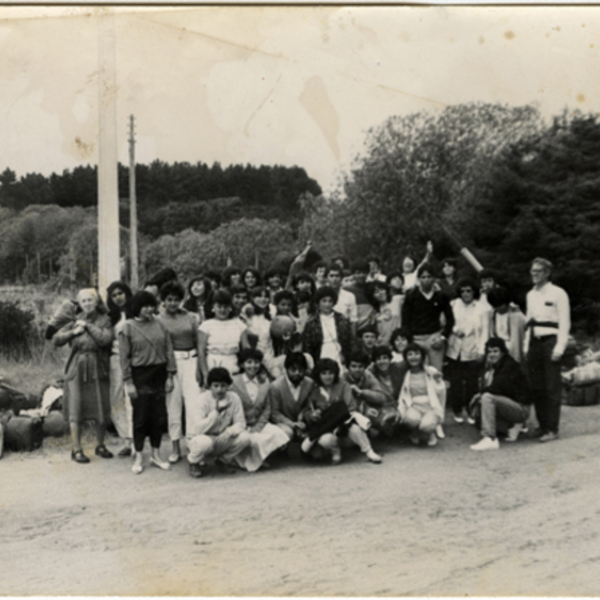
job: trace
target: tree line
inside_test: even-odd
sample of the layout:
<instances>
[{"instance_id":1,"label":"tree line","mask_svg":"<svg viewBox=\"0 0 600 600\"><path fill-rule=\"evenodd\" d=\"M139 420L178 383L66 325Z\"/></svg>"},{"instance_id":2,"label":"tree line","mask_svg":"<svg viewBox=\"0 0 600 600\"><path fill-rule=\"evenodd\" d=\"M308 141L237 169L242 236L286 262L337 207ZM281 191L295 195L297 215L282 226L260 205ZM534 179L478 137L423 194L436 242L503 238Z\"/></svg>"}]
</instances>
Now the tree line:
<instances>
[{"instance_id":1,"label":"tree line","mask_svg":"<svg viewBox=\"0 0 600 600\"><path fill-rule=\"evenodd\" d=\"M222 170L219 166L155 163L137 166L138 191L143 239L143 267L150 273L171 263L184 275L191 275L207 267L222 268L229 259L242 266L259 262L262 269L283 264L310 239L323 256L342 254L355 261L372 252L381 256L387 271L399 268L406 254L420 258L428 238L434 241L437 260L456 253L466 245L486 267L498 269L519 296L527 290L529 261L535 256L545 256L556 264L555 280L569 292L575 311L597 320L596 303L600 303L600 261L600 129L597 115L569 111L545 121L535 107L471 103L450 106L437 113L425 112L391 117L367 132L363 149L331 195L323 196L317 183L300 168L232 166ZM0 177L0 267L5 280L13 280L53 262L54 273L78 260L78 278L93 270L95 257L89 241L95 222L95 168L79 167L65 176L51 175L43 186L38 176L26 176L18 181L5 170ZM126 170L121 166L119 176L124 234L128 225ZM72 192L57 204L46 190L59 181ZM229 176L219 184L209 176L220 172ZM85 202L73 203L79 189Z\"/></svg>"}]
</instances>

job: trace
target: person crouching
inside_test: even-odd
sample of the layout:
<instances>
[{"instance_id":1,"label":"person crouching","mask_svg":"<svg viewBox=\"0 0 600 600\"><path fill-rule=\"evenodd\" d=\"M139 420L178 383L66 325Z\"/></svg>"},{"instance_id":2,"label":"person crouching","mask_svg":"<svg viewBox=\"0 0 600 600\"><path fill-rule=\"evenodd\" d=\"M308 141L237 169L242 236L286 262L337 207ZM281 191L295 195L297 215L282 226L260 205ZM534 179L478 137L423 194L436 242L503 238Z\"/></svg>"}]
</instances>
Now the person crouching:
<instances>
[{"instance_id":1,"label":"person crouching","mask_svg":"<svg viewBox=\"0 0 600 600\"><path fill-rule=\"evenodd\" d=\"M506 441L515 442L525 422L529 417L531 400L528 395L528 390L526 378L520 366L510 355L504 340L497 337L491 337L486 343L486 367L483 377L482 393L475 396L471 402L471 406L479 401L481 405L481 429L482 439L477 443L469 447L474 451L499 450L499 442L497 437L498 421L509 427Z\"/></svg>"},{"instance_id":2,"label":"person crouching","mask_svg":"<svg viewBox=\"0 0 600 600\"><path fill-rule=\"evenodd\" d=\"M207 390L202 393L191 403L187 413L187 435L189 471L191 476L197 478L202 476L207 456L212 455L215 459L215 464L223 471L229 473L235 472L230 466L231 461L250 444L251 440L246 428L246 422L242 402L236 393L228 390L233 380L225 367L215 367L209 371L207 379Z\"/></svg>"}]
</instances>

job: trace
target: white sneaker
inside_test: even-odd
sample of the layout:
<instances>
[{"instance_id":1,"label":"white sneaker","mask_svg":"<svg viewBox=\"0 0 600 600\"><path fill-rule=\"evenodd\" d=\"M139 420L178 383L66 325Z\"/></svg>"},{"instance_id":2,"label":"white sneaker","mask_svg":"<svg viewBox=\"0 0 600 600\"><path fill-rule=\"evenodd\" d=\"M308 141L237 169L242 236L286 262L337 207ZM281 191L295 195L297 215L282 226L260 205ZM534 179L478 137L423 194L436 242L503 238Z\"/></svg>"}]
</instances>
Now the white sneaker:
<instances>
[{"instance_id":1,"label":"white sneaker","mask_svg":"<svg viewBox=\"0 0 600 600\"><path fill-rule=\"evenodd\" d=\"M435 433L431 433L428 440L427 445L430 447L436 446L438 442L438 441L437 437Z\"/></svg>"},{"instance_id":2,"label":"white sneaker","mask_svg":"<svg viewBox=\"0 0 600 600\"><path fill-rule=\"evenodd\" d=\"M446 436L445 435L443 428L441 424L440 424L436 426L435 433L439 439L445 439Z\"/></svg>"},{"instance_id":3,"label":"white sneaker","mask_svg":"<svg viewBox=\"0 0 600 600\"><path fill-rule=\"evenodd\" d=\"M309 453L313 446L316 440L311 442L310 438L306 437L302 442L301 444L301 448L302 452L307 453Z\"/></svg>"},{"instance_id":4,"label":"white sneaker","mask_svg":"<svg viewBox=\"0 0 600 600\"><path fill-rule=\"evenodd\" d=\"M506 440L508 442L516 442L519 436L519 435L523 428L523 424L521 423L517 423L514 425L508 430Z\"/></svg>"},{"instance_id":5,"label":"white sneaker","mask_svg":"<svg viewBox=\"0 0 600 600\"><path fill-rule=\"evenodd\" d=\"M179 453L175 452L173 452L168 458L168 462L172 464L176 464L177 463L181 460L181 456Z\"/></svg>"},{"instance_id":6,"label":"white sneaker","mask_svg":"<svg viewBox=\"0 0 600 600\"><path fill-rule=\"evenodd\" d=\"M475 419L474 419L470 416L468 416L467 419L468 424L473 425L475 424Z\"/></svg>"},{"instance_id":7,"label":"white sneaker","mask_svg":"<svg viewBox=\"0 0 600 600\"><path fill-rule=\"evenodd\" d=\"M464 423L464 419L461 415L453 414L453 418L454 420L457 424L461 424Z\"/></svg>"},{"instance_id":8,"label":"white sneaker","mask_svg":"<svg viewBox=\"0 0 600 600\"><path fill-rule=\"evenodd\" d=\"M151 457L150 460L150 464L159 468L163 470L169 470L171 469L171 465L167 462L159 458Z\"/></svg>"},{"instance_id":9,"label":"white sneaker","mask_svg":"<svg viewBox=\"0 0 600 600\"><path fill-rule=\"evenodd\" d=\"M382 457L376 453L375 453L373 449L369 449L365 454L368 460L373 463L378 464L382 463Z\"/></svg>"},{"instance_id":10,"label":"white sneaker","mask_svg":"<svg viewBox=\"0 0 600 600\"><path fill-rule=\"evenodd\" d=\"M334 448L332 451L332 462L335 466L336 465L340 463L342 459L341 450L340 448Z\"/></svg>"},{"instance_id":11,"label":"white sneaker","mask_svg":"<svg viewBox=\"0 0 600 600\"><path fill-rule=\"evenodd\" d=\"M483 437L479 442L475 444L470 446L471 449L477 451L494 450L498 450L500 447L498 439L492 439L488 437Z\"/></svg>"}]
</instances>

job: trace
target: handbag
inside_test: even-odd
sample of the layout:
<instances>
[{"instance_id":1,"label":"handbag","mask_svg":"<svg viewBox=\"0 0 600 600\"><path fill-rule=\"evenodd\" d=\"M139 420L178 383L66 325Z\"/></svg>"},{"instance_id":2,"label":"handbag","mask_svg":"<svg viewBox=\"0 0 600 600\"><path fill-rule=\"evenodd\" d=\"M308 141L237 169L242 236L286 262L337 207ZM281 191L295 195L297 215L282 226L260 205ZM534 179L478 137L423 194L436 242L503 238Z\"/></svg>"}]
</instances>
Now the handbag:
<instances>
[{"instance_id":1,"label":"handbag","mask_svg":"<svg viewBox=\"0 0 600 600\"><path fill-rule=\"evenodd\" d=\"M338 400L330 405L322 411L321 418L317 421L307 426L307 433L310 440L313 441L325 433L333 432L338 427L348 421L351 417L347 404L342 400Z\"/></svg>"}]
</instances>

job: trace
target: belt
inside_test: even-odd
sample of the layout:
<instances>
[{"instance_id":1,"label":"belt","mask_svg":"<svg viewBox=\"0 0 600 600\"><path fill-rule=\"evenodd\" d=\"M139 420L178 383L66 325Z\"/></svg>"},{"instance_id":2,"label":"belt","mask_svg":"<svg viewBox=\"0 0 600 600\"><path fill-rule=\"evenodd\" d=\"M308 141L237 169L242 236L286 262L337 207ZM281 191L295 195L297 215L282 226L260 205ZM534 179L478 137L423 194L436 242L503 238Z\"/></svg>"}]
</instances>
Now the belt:
<instances>
[{"instance_id":1,"label":"belt","mask_svg":"<svg viewBox=\"0 0 600 600\"><path fill-rule=\"evenodd\" d=\"M183 359L187 359L197 357L197 351L198 350L195 349L191 350L174 350L174 354L176 358Z\"/></svg>"},{"instance_id":2,"label":"belt","mask_svg":"<svg viewBox=\"0 0 600 600\"><path fill-rule=\"evenodd\" d=\"M537 321L534 319L530 319L526 325L526 328L530 328L529 327L533 328L539 326L541 327L554 328L558 329L559 325L557 322L545 321Z\"/></svg>"},{"instance_id":3,"label":"belt","mask_svg":"<svg viewBox=\"0 0 600 600\"><path fill-rule=\"evenodd\" d=\"M535 336L532 337L533 340L542 341L550 339L556 339L558 335L550 334L549 335Z\"/></svg>"}]
</instances>

